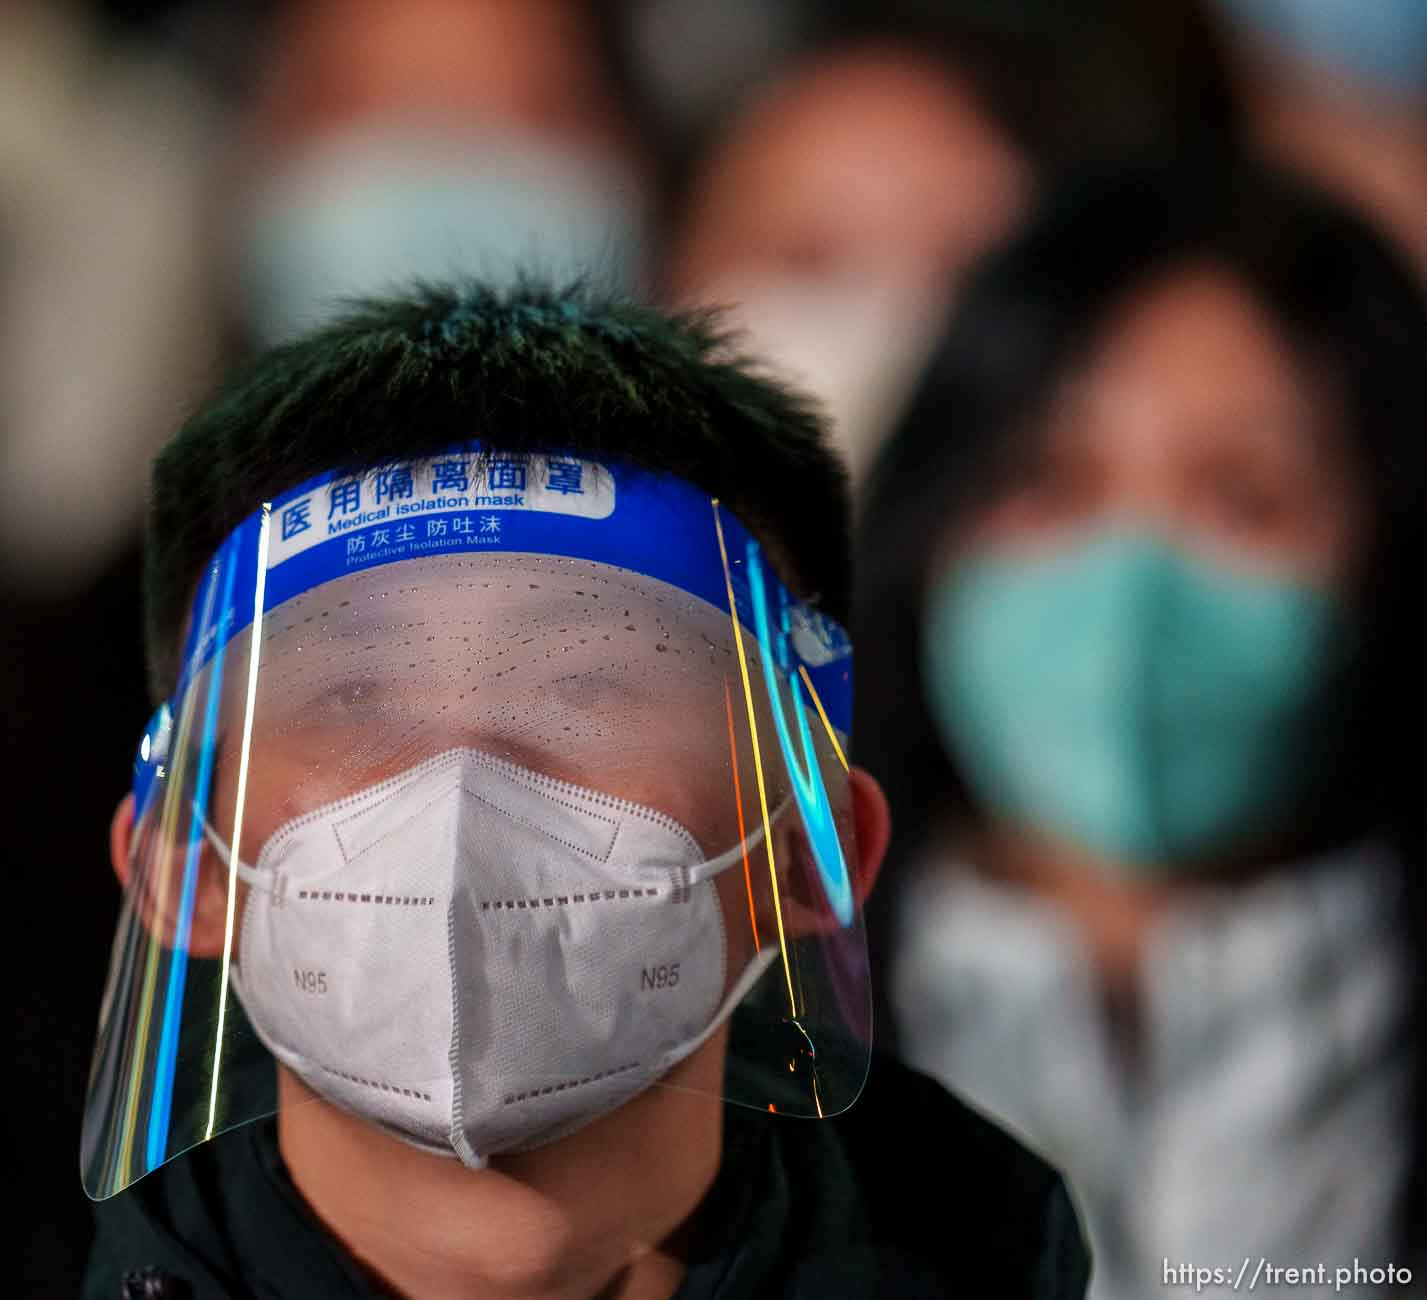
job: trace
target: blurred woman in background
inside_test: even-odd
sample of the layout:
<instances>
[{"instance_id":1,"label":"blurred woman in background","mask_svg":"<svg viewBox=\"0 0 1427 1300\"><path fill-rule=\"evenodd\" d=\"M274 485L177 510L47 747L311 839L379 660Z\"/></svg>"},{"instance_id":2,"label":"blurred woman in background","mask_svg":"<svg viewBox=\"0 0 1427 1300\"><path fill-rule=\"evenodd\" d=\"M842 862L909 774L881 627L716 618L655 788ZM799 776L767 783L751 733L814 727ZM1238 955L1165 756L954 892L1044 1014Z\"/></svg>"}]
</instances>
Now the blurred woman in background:
<instances>
[{"instance_id":1,"label":"blurred woman in background","mask_svg":"<svg viewBox=\"0 0 1427 1300\"><path fill-rule=\"evenodd\" d=\"M903 1052L1051 1156L1078 1192L1096 1255L1095 1297L1139 1297L1168 1281L1167 1266L1259 1260L1327 1266L1409 1264L1420 1071L1416 1036L1419 797L1403 757L1421 731L1421 669L1406 623L1418 597L1427 495L1427 311L1407 264L1334 202L1287 177L1244 162L1216 171L1128 169L1067 188L969 283L954 322L874 475L862 540L859 756L887 785L898 830L879 945Z\"/></svg>"},{"instance_id":2,"label":"blurred woman in background","mask_svg":"<svg viewBox=\"0 0 1427 1300\"><path fill-rule=\"evenodd\" d=\"M677 305L712 303L731 306L730 320L747 332L746 347L824 401L838 447L847 457L855 480L863 475L926 358L946 304L965 269L1010 230L1032 186L1030 163L953 61L898 42L869 40L826 49L797 64L761 95L714 145L692 182L682 219L673 232L664 268L665 293Z\"/></svg>"},{"instance_id":3,"label":"blurred woman in background","mask_svg":"<svg viewBox=\"0 0 1427 1300\"><path fill-rule=\"evenodd\" d=\"M1167 0L1149 7L1132 0L1084 0L1071 10L949 6L922 0L837 4L823 37L760 84L688 160L671 202L659 287L676 306L712 304L728 308L727 322L744 330L747 350L822 401L834 439L859 485L903 407L968 270L1020 220L1036 186L1086 158L1168 156L1233 139L1241 124L1227 57L1199 0Z\"/></svg>"}]
</instances>

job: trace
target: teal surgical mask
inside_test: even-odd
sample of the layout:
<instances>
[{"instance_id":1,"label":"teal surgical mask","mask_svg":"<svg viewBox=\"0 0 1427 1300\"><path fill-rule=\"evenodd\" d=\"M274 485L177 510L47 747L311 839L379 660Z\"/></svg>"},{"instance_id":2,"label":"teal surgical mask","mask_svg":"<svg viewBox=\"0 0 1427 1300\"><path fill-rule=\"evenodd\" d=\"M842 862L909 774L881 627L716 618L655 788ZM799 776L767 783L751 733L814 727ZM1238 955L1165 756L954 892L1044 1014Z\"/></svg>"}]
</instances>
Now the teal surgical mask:
<instances>
[{"instance_id":1,"label":"teal surgical mask","mask_svg":"<svg viewBox=\"0 0 1427 1300\"><path fill-rule=\"evenodd\" d=\"M924 672L940 732L978 799L1003 818L1080 845L1133 873L1167 872L1285 828L1320 775L1330 729L1325 695L1341 667L1344 617L1331 595L1307 582L1253 575L1176 547L1149 532L1096 532L1067 549L1001 551L956 565L931 591L926 611Z\"/></svg>"}]
</instances>

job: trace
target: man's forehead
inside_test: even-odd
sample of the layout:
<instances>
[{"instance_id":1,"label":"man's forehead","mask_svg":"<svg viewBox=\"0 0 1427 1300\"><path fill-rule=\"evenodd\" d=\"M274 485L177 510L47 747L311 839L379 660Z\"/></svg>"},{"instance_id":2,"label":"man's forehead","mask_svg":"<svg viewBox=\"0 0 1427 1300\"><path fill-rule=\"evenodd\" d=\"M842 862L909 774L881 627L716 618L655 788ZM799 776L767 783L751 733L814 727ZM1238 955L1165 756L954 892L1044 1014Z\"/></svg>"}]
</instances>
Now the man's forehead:
<instances>
[{"instance_id":1,"label":"man's forehead","mask_svg":"<svg viewBox=\"0 0 1427 1300\"><path fill-rule=\"evenodd\" d=\"M607 644L618 631L659 653L685 654L690 642L710 650L734 648L729 614L665 582L604 563L536 554L502 553L484 556L417 559L357 572L302 593L265 615L262 628L263 659L318 647L330 657L366 635L423 651L426 646L470 647L458 653L527 657L548 653L556 639L562 652L589 645L591 632Z\"/></svg>"},{"instance_id":2,"label":"man's forehead","mask_svg":"<svg viewBox=\"0 0 1427 1300\"><path fill-rule=\"evenodd\" d=\"M640 717L642 728L671 726L679 717L658 712L682 704L706 708L741 671L730 615L664 582L601 564L535 555L505 555L417 560L361 572L308 591L266 614L260 623L257 672L225 672L224 695L233 703L254 684L262 722L285 710L310 709L363 722L405 714L449 712L478 722L497 717L502 727L585 729L593 718ZM744 655L751 668L759 663L756 642L744 636Z\"/></svg>"}]
</instances>

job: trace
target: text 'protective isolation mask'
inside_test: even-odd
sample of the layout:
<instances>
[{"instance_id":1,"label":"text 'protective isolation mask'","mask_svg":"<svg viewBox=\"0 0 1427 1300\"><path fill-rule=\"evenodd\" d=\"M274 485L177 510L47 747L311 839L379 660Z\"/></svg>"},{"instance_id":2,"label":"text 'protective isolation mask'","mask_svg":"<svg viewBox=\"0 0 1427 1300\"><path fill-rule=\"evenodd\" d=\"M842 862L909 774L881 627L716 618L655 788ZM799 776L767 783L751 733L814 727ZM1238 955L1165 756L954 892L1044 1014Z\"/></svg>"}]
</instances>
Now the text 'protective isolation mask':
<instances>
[{"instance_id":1,"label":"text 'protective isolation mask'","mask_svg":"<svg viewBox=\"0 0 1427 1300\"><path fill-rule=\"evenodd\" d=\"M1253 575L1192 554L1149 533L1113 530L1052 550L1004 550L957 565L930 593L924 623L925 676L940 731L978 798L1003 817L1080 845L1127 872L1168 871L1279 830L1314 788L1326 747L1324 698L1341 663L1344 621L1332 597L1305 582Z\"/></svg>"},{"instance_id":2,"label":"text 'protective isolation mask'","mask_svg":"<svg viewBox=\"0 0 1427 1300\"><path fill-rule=\"evenodd\" d=\"M557 1140L654 1085L692 1089L760 1110L816 1117L846 1110L863 1085L871 1046L870 982L856 890L852 803L845 756L851 705L851 646L839 625L784 586L755 537L720 503L683 481L622 464L551 454L513 456L475 443L364 474L325 474L261 504L220 547L199 583L175 691L140 744L129 874L92 1069L82 1148L84 1187L102 1199L203 1139L275 1111L275 1059L320 1098L423 1148L468 1162Z\"/></svg>"}]
</instances>

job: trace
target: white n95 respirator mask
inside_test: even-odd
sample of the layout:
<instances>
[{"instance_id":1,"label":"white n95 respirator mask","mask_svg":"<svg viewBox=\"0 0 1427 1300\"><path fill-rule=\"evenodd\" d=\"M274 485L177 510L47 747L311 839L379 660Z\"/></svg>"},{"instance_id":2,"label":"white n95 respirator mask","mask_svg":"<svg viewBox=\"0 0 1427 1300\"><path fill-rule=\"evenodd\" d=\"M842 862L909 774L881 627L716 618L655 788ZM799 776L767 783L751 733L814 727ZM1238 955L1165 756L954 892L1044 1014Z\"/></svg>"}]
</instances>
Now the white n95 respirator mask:
<instances>
[{"instance_id":1,"label":"white n95 respirator mask","mask_svg":"<svg viewBox=\"0 0 1427 1300\"><path fill-rule=\"evenodd\" d=\"M254 1028L270 1051L320 1096L410 1142L481 1168L491 1154L532 1148L566 1135L629 1100L702 1044L724 1020L768 963L755 960L730 990L724 920L711 878L742 858L761 833L708 861L688 830L663 813L533 772L471 748L445 752L383 782L286 823L265 843L254 865L234 864L249 889L233 982ZM210 827L208 835L226 861L226 846Z\"/></svg>"}]
</instances>

